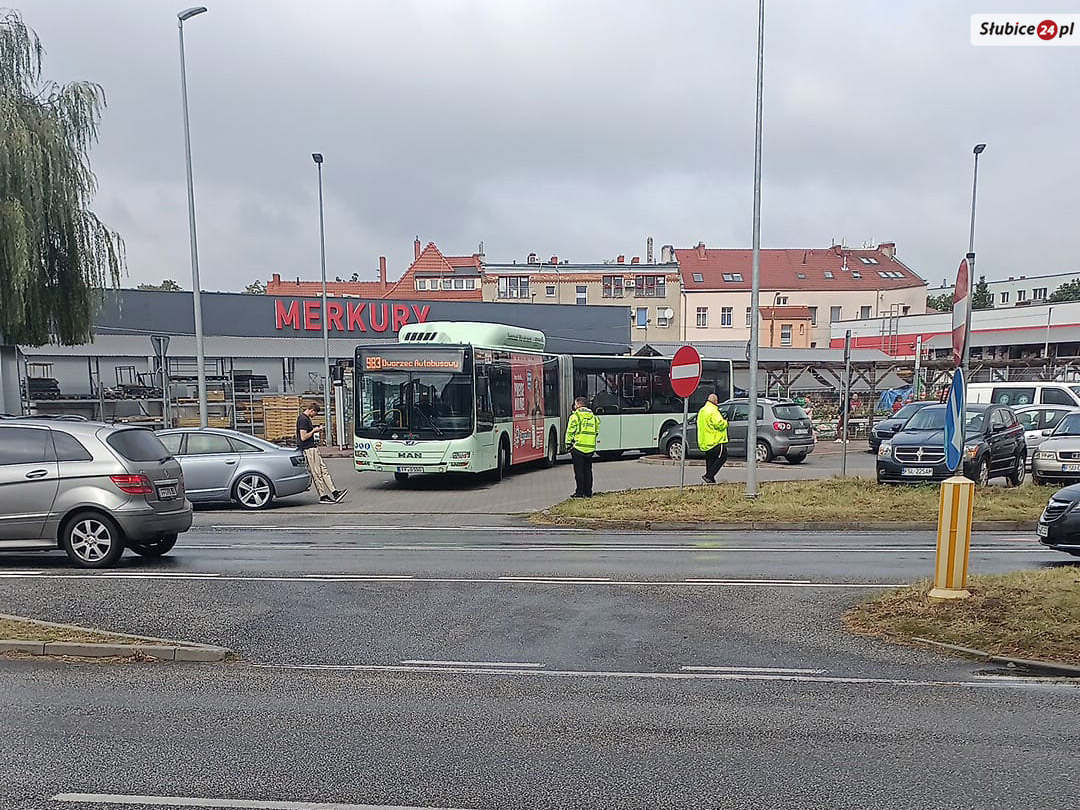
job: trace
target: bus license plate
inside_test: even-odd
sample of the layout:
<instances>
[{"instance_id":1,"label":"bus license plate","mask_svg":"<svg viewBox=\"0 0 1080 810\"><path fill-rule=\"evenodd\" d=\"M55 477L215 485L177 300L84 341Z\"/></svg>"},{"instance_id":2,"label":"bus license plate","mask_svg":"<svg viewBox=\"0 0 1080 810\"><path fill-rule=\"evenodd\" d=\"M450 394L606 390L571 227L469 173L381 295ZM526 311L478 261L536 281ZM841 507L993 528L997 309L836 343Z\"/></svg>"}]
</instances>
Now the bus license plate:
<instances>
[{"instance_id":1,"label":"bus license plate","mask_svg":"<svg viewBox=\"0 0 1080 810\"><path fill-rule=\"evenodd\" d=\"M162 486L158 488L158 495L159 499L164 500L174 499L178 497L178 490L176 486Z\"/></svg>"},{"instance_id":2,"label":"bus license plate","mask_svg":"<svg viewBox=\"0 0 1080 810\"><path fill-rule=\"evenodd\" d=\"M1062 472L1069 473L1080 472L1080 464L1062 464Z\"/></svg>"},{"instance_id":3,"label":"bus license plate","mask_svg":"<svg viewBox=\"0 0 1080 810\"><path fill-rule=\"evenodd\" d=\"M920 477L925 476L929 477L933 475L933 467L905 467L902 470L902 476Z\"/></svg>"},{"instance_id":4,"label":"bus license plate","mask_svg":"<svg viewBox=\"0 0 1080 810\"><path fill-rule=\"evenodd\" d=\"M419 466L398 466L396 471L400 473L420 473L424 472L424 468Z\"/></svg>"}]
</instances>

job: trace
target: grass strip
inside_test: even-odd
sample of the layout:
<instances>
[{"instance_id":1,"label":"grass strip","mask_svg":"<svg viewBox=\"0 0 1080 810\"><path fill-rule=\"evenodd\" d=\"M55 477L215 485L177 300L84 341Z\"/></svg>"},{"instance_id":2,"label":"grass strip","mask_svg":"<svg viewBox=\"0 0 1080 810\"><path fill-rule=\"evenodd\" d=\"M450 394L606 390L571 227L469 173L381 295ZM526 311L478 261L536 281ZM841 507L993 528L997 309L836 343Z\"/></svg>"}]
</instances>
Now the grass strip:
<instances>
[{"instance_id":1,"label":"grass strip","mask_svg":"<svg viewBox=\"0 0 1080 810\"><path fill-rule=\"evenodd\" d=\"M40 623L27 619L0 618L0 639L7 640L30 641L87 643L105 643L144 646L149 642L90 629L57 627L49 624Z\"/></svg>"}]
</instances>

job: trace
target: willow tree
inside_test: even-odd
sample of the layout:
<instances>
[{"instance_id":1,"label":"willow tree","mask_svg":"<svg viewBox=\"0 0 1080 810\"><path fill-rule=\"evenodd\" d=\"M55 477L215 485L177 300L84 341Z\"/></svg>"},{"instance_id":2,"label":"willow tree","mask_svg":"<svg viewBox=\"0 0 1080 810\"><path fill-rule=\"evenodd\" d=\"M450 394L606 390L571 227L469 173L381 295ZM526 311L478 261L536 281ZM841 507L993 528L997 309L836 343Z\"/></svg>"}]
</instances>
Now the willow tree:
<instances>
[{"instance_id":1,"label":"willow tree","mask_svg":"<svg viewBox=\"0 0 1080 810\"><path fill-rule=\"evenodd\" d=\"M69 346L90 339L94 313L106 284L117 286L124 261L122 241L88 208L97 187L89 161L89 149L97 140L100 117L106 102L101 86L84 81L61 85L42 78L43 47L35 33L26 27L19 13L0 9L0 341L38 346L53 340Z\"/></svg>"}]
</instances>

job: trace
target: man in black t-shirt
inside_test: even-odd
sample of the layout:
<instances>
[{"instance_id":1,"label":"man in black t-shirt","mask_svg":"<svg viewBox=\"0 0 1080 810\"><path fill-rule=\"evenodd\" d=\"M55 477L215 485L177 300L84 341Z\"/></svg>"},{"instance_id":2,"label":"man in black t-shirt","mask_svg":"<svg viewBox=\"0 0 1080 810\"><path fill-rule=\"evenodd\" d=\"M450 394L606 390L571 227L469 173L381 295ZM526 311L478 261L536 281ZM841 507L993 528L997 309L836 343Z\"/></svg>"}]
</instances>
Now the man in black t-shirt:
<instances>
[{"instance_id":1,"label":"man in black t-shirt","mask_svg":"<svg viewBox=\"0 0 1080 810\"><path fill-rule=\"evenodd\" d=\"M303 452L311 476L320 497L320 503L340 503L349 490L337 490L318 448L319 432L312 422L312 418L320 412L321 408L317 402L310 402L298 417L295 435L297 448Z\"/></svg>"}]
</instances>

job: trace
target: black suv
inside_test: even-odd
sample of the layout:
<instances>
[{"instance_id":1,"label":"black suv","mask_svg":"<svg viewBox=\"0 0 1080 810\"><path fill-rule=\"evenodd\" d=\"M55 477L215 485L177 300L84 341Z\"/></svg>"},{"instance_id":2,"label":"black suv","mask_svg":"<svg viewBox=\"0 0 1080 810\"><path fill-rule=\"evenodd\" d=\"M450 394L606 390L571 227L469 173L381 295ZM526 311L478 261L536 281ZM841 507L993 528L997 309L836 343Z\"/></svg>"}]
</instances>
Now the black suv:
<instances>
[{"instance_id":1,"label":"black suv","mask_svg":"<svg viewBox=\"0 0 1080 810\"><path fill-rule=\"evenodd\" d=\"M1022 483L1026 468L1026 445L1024 431L1014 412L1008 406L969 403L966 407L965 451L962 463L963 474L983 487L994 477L1005 477L1010 485L1016 486ZM921 409L908 420L901 431L882 443L878 451L876 469L878 482L898 482L941 481L952 475L945 463L944 434L946 406L934 405Z\"/></svg>"}]
</instances>

